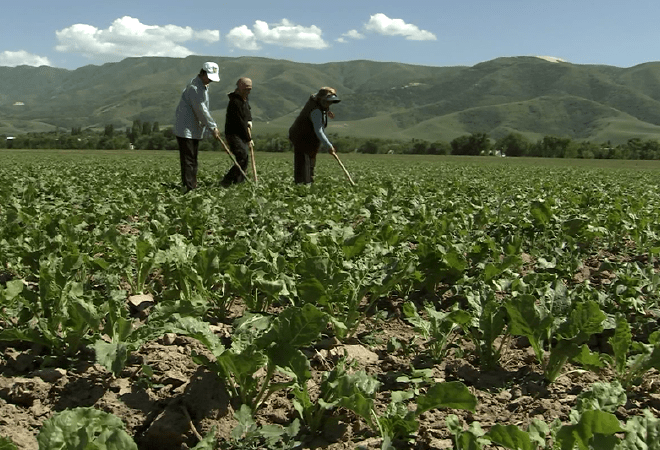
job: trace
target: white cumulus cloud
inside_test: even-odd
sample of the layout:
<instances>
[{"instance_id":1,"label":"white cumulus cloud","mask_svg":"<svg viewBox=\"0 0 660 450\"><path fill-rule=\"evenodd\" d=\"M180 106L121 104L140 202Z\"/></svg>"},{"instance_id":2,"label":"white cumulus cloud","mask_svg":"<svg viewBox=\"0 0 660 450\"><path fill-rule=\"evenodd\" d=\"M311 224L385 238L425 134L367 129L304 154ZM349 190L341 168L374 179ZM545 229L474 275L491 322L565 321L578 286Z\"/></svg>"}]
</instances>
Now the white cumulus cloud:
<instances>
[{"instance_id":1,"label":"white cumulus cloud","mask_svg":"<svg viewBox=\"0 0 660 450\"><path fill-rule=\"evenodd\" d=\"M17 67L15 66L25 65L38 67L44 65L51 66L51 62L48 58L29 53L23 50L17 51L5 51L0 54L0 66Z\"/></svg>"},{"instance_id":2,"label":"white cumulus cloud","mask_svg":"<svg viewBox=\"0 0 660 450\"><path fill-rule=\"evenodd\" d=\"M251 51L258 50L261 48L254 33L245 25L233 28L226 36L226 40L230 46L232 46L242 50L247 50Z\"/></svg>"},{"instance_id":3,"label":"white cumulus cloud","mask_svg":"<svg viewBox=\"0 0 660 450\"><path fill-rule=\"evenodd\" d=\"M369 22L365 25L365 29L384 35L393 36L403 36L409 40L437 40L436 36L432 33L428 31L419 29L416 25L406 23L406 22L401 19L392 19L382 13L378 13L371 16Z\"/></svg>"},{"instance_id":4,"label":"white cumulus cloud","mask_svg":"<svg viewBox=\"0 0 660 450\"><path fill-rule=\"evenodd\" d=\"M107 29L100 29L91 25L83 24L76 24L55 32L58 43L56 50L63 52L80 53L92 59L119 60L128 57L152 56L184 57L195 53L181 44L190 41L199 40L211 43L219 41L220 35L219 30L194 30L190 27L182 27L174 25L145 25L135 18L125 16L115 20Z\"/></svg>"},{"instance_id":5,"label":"white cumulus cloud","mask_svg":"<svg viewBox=\"0 0 660 450\"><path fill-rule=\"evenodd\" d=\"M295 48L322 49L329 46L322 38L322 30L318 27L314 25L307 27L295 24L284 18L280 23L270 24L260 20L256 20L251 30L245 25L239 27L233 28L226 37L229 44L237 48L245 50L259 50L263 44L278 45L278 46Z\"/></svg>"},{"instance_id":6,"label":"white cumulus cloud","mask_svg":"<svg viewBox=\"0 0 660 450\"><path fill-rule=\"evenodd\" d=\"M338 37L337 42L343 43L347 43L347 39L355 39L353 40L362 39L366 37L357 30L353 29L345 33L339 38Z\"/></svg>"}]
</instances>

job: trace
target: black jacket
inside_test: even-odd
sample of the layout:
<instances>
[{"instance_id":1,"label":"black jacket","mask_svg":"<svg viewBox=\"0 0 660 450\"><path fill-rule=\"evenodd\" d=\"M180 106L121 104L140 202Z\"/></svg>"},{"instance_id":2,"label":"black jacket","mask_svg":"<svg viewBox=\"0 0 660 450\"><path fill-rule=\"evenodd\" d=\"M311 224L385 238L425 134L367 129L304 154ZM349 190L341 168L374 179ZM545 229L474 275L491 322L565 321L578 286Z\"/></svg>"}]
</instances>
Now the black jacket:
<instances>
[{"instance_id":1,"label":"black jacket","mask_svg":"<svg viewBox=\"0 0 660 450\"><path fill-rule=\"evenodd\" d=\"M252 120L251 109L248 100L244 100L240 95L235 92L228 93L229 101L226 112L225 131L225 136L233 135L237 136L247 143L250 139L250 136L248 132L248 122Z\"/></svg>"}]
</instances>

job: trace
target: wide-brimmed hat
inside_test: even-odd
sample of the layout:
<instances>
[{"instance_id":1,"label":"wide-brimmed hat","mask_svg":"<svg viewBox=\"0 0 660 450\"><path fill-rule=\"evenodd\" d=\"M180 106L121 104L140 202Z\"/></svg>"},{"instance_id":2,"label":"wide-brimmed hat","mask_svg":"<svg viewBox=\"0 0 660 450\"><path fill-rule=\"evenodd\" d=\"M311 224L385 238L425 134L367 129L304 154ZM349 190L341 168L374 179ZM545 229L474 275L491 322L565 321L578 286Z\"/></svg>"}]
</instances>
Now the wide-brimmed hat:
<instances>
[{"instance_id":1,"label":"wide-brimmed hat","mask_svg":"<svg viewBox=\"0 0 660 450\"><path fill-rule=\"evenodd\" d=\"M330 87L322 87L314 96L316 100L324 100L329 103L337 103L341 101L338 97L334 88Z\"/></svg>"},{"instance_id":2,"label":"wide-brimmed hat","mask_svg":"<svg viewBox=\"0 0 660 450\"><path fill-rule=\"evenodd\" d=\"M205 62L203 65L202 70L204 70L211 81L218 82L220 81L219 70L219 68L217 64L213 62Z\"/></svg>"}]
</instances>

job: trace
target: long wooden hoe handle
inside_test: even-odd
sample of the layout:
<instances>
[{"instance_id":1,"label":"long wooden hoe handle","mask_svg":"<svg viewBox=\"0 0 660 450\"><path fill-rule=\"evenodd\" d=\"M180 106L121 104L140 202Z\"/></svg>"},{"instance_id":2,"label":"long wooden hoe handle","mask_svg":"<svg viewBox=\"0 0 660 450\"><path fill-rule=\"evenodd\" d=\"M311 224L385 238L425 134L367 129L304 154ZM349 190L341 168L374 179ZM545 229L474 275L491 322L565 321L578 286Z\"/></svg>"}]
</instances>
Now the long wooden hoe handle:
<instances>
[{"instance_id":1,"label":"long wooden hoe handle","mask_svg":"<svg viewBox=\"0 0 660 450\"><path fill-rule=\"evenodd\" d=\"M251 155L251 162L253 175L255 184L257 184L258 180L256 168L256 164L254 152L254 145L251 136L250 128L248 128L248 132L250 140L250 145L249 143Z\"/></svg>"},{"instance_id":2,"label":"long wooden hoe handle","mask_svg":"<svg viewBox=\"0 0 660 450\"><path fill-rule=\"evenodd\" d=\"M222 144L225 150L235 165L240 171L243 176L244 176L246 180L251 181L248 177L247 175L240 165L239 165L234 156L231 152L227 145L221 137L218 137L218 139Z\"/></svg>"},{"instance_id":3,"label":"long wooden hoe handle","mask_svg":"<svg viewBox=\"0 0 660 450\"><path fill-rule=\"evenodd\" d=\"M354 186L356 185L351 176L341 161L336 153L337 152L333 153L334 158L335 158L344 172L349 181L352 186Z\"/></svg>"}]
</instances>

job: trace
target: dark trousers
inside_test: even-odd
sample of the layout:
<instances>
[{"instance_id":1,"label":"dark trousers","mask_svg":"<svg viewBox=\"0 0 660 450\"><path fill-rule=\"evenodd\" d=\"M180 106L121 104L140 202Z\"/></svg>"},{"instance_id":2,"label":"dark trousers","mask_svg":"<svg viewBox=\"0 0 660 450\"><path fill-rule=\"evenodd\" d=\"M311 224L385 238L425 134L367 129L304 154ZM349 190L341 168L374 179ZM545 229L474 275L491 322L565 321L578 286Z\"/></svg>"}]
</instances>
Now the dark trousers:
<instances>
[{"instance_id":1,"label":"dark trousers","mask_svg":"<svg viewBox=\"0 0 660 450\"><path fill-rule=\"evenodd\" d=\"M198 156L199 140L179 137L177 135L177 140L179 148L182 186L183 185L188 191L197 188Z\"/></svg>"},{"instance_id":2,"label":"dark trousers","mask_svg":"<svg viewBox=\"0 0 660 450\"><path fill-rule=\"evenodd\" d=\"M234 156L237 162L243 170L243 172L247 173L249 160L249 142L245 142L238 135L226 135L226 137L230 151ZM234 163L231 168L225 175L221 183L224 186L240 183L245 181L245 177Z\"/></svg>"},{"instance_id":3,"label":"dark trousers","mask_svg":"<svg viewBox=\"0 0 660 450\"><path fill-rule=\"evenodd\" d=\"M314 182L314 172L316 160L316 154L312 155L294 150L294 182L300 184L309 184Z\"/></svg>"}]
</instances>

